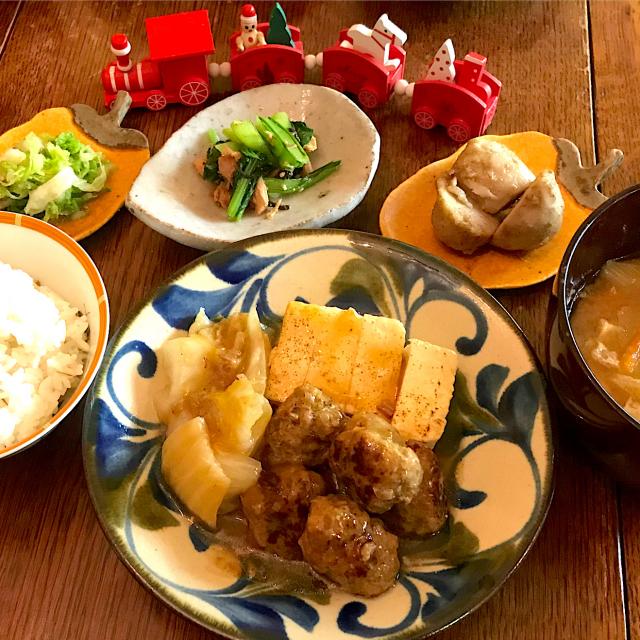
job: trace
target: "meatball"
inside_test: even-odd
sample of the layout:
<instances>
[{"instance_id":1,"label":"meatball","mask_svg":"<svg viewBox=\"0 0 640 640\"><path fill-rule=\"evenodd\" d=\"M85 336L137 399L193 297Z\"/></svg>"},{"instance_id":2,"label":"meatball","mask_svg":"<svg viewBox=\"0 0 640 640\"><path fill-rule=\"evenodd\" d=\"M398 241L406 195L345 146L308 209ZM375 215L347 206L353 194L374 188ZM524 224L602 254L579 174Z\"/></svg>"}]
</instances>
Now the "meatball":
<instances>
[{"instance_id":1,"label":"meatball","mask_svg":"<svg viewBox=\"0 0 640 640\"><path fill-rule=\"evenodd\" d=\"M289 463L297 463L311 467L320 465L327 459L331 443L336 434L343 428L343 414L332 400L325 393L309 384L305 384L298 388L279 406L268 425L265 434L265 446L262 456L263 463L267 466Z\"/></svg>"},{"instance_id":2,"label":"meatball","mask_svg":"<svg viewBox=\"0 0 640 640\"><path fill-rule=\"evenodd\" d=\"M381 521L376 518L372 518L353 501L346 497L332 495L316 498L312 501L307 522L299 542L304 558L315 570L324 575L348 592L364 596L375 596L381 594L393 585L399 570L398 541L396 536L386 531Z\"/></svg>"},{"instance_id":3,"label":"meatball","mask_svg":"<svg viewBox=\"0 0 640 640\"><path fill-rule=\"evenodd\" d=\"M298 465L283 465L267 470L263 470L257 483L241 496L242 507L251 532L259 546L284 558L296 560L301 558L301 551L297 541L303 532L311 500L325 493L325 483L321 476Z\"/></svg>"},{"instance_id":4,"label":"meatball","mask_svg":"<svg viewBox=\"0 0 640 640\"><path fill-rule=\"evenodd\" d=\"M399 536L418 537L430 535L440 530L446 522L448 511L443 479L438 459L436 455L429 446L422 442L411 440L406 443L417 455L423 470L423 478L418 492L411 502L397 504L389 511L384 514L383 519L388 528Z\"/></svg>"},{"instance_id":5,"label":"meatball","mask_svg":"<svg viewBox=\"0 0 640 640\"><path fill-rule=\"evenodd\" d=\"M418 458L414 451L407 447L395 429L378 414L356 414L347 425L347 429L338 435L334 441L329 462L342 491L357 501L363 508L372 513L383 513L399 502L409 503L416 494L422 480L423 472Z\"/></svg>"}]
</instances>

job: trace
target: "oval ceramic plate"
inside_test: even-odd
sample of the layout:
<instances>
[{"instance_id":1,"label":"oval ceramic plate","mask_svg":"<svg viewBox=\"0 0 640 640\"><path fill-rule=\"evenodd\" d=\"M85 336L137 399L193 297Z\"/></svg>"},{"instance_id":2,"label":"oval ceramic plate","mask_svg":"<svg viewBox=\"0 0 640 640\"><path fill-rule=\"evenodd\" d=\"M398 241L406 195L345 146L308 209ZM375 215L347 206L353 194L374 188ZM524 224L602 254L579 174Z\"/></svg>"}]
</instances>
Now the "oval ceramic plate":
<instances>
[{"instance_id":1,"label":"oval ceramic plate","mask_svg":"<svg viewBox=\"0 0 640 640\"><path fill-rule=\"evenodd\" d=\"M481 604L497 590L528 550L543 522L551 496L553 447L542 373L525 339L506 311L487 293L449 265L401 243L366 234L325 230L289 232L252 239L203 257L188 265L133 313L112 342L85 412L83 451L88 484L101 523L124 562L157 596L186 616L227 637L267 639L418 638L448 626ZM298 592L281 592L243 576L236 561L205 532L181 515L160 487L159 456L164 435L150 399L156 365L155 349L170 335L189 326L201 306L212 317L255 306L263 323L277 327L288 301L298 299L399 318L409 334L459 351L460 367L445 434L437 446L452 507L449 528L412 551L406 559L396 586L377 599L364 599L337 591L319 602Z\"/></svg>"},{"instance_id":2,"label":"oval ceramic plate","mask_svg":"<svg viewBox=\"0 0 640 640\"><path fill-rule=\"evenodd\" d=\"M436 238L431 222L431 212L436 200L436 179L449 171L464 148L460 147L454 154L424 167L393 190L385 201L379 215L380 227L383 235L412 244L423 250L440 257L464 272L485 288L496 289L523 287L541 282L555 275L572 236L591 211L606 199L596 188L600 181L622 161L622 152L613 149L598 166L587 168L582 166L578 149L572 142L533 131L501 136L487 135L486 139L501 143L516 153L536 176L545 169L556 172L565 204L563 223L559 231L549 242L531 251L504 251L488 245L481 248L472 255L465 255L446 246Z\"/></svg>"},{"instance_id":3,"label":"oval ceramic plate","mask_svg":"<svg viewBox=\"0 0 640 640\"><path fill-rule=\"evenodd\" d=\"M62 219L52 223L74 239L81 240L98 230L114 216L124 203L125 197L144 163L149 159L148 141L142 133L136 130L119 128L120 123L132 101L126 92L120 92L111 112L101 116L86 105L73 105L69 108L61 107L44 110L27 122L0 135L0 153L22 141L29 132L54 136L65 131L72 131L80 141L103 153L111 165L105 191L87 203L86 213L78 217Z\"/></svg>"},{"instance_id":4,"label":"oval ceramic plate","mask_svg":"<svg viewBox=\"0 0 640 640\"><path fill-rule=\"evenodd\" d=\"M316 85L274 84L236 94L201 111L176 132L142 169L127 198L126 205L133 214L156 231L182 244L205 250L261 234L293 228L317 228L331 223L343 217L359 204L368 190L378 164L380 139L371 121L351 100L331 89ZM205 181L195 170L193 161L204 156L208 146L207 131L213 128L219 133L235 119L254 119L258 115L269 115L284 110L295 120L303 120L315 130L319 148L311 156L314 168L334 160L342 160L342 165L334 174L309 190L284 198L289 210L278 212L271 220L248 211L239 222L229 222L225 211L213 202L213 185Z\"/></svg>"}]
</instances>

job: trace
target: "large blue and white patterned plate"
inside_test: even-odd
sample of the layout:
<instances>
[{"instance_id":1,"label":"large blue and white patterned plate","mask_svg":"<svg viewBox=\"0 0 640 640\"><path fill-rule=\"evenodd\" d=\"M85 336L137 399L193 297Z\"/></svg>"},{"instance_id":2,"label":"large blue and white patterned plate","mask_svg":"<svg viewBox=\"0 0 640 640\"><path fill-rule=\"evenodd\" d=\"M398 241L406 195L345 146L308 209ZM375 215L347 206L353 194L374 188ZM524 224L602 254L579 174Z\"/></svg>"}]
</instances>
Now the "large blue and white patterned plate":
<instances>
[{"instance_id":1,"label":"large blue and white patterned plate","mask_svg":"<svg viewBox=\"0 0 640 640\"><path fill-rule=\"evenodd\" d=\"M126 564L147 587L173 608L206 627L233 638L297 639L414 638L443 629L481 604L498 589L528 550L544 520L552 492L553 449L549 414L541 371L522 333L501 306L490 295L452 267L409 246L375 236L337 230L283 232L251 239L203 257L184 268L137 309L112 341L85 413L83 451L89 488L104 531ZM460 364L445 434L437 446L452 507L449 527L435 538L409 549L396 587L374 600L333 591L328 598L253 581L244 575L238 561L208 533L188 521L162 489L158 460L165 429L158 422L150 396L156 365L155 349L170 336L188 327L201 306L211 317L256 307L262 322L276 328L287 304L293 298L397 318L405 324L408 334L457 350Z\"/></svg>"}]
</instances>

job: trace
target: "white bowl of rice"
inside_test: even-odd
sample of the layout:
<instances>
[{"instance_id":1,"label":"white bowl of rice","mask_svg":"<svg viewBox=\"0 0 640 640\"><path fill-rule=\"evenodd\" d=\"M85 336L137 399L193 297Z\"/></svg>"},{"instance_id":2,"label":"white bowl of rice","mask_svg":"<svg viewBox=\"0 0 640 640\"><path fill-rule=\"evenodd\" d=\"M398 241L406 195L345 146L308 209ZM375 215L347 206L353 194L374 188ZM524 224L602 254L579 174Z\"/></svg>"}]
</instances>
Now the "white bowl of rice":
<instances>
[{"instance_id":1,"label":"white bowl of rice","mask_svg":"<svg viewBox=\"0 0 640 640\"><path fill-rule=\"evenodd\" d=\"M106 291L97 267L79 244L57 228L34 218L0 211L0 458L15 454L31 445L55 428L72 410L87 391L103 358L108 337L109 313Z\"/></svg>"}]
</instances>

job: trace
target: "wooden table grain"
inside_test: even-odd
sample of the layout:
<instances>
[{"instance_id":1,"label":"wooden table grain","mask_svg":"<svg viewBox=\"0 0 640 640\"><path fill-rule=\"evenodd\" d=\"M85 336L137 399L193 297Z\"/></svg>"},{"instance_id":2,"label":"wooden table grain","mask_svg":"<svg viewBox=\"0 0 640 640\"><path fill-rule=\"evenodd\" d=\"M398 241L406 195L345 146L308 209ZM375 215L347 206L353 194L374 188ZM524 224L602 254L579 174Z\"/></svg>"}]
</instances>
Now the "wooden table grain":
<instances>
[{"instance_id":1,"label":"wooden table grain","mask_svg":"<svg viewBox=\"0 0 640 640\"><path fill-rule=\"evenodd\" d=\"M434 48L451 35L460 54L472 48L487 55L491 69L504 86L492 134L533 129L575 140L588 163L615 145L627 153L623 168L604 185L609 195L636 182L640 163L640 90L640 4L631 2L363 3L287 2L285 7L290 21L302 27L306 51L315 52L334 41L340 28L358 21L368 23L385 11L409 33L407 78L419 79ZM82 405L50 436L35 447L0 464L0 639L36 640L166 638L170 640L190 640L215 637L169 610L137 583L121 563L101 532L86 489L80 451ZM619 488L588 461L559 428L555 497L546 523L532 551L500 592L479 610L440 636L449 640L640 639L640 509L637 495ZM114 31L128 32L136 59L147 53L143 17L202 7L209 9L220 60L228 54L227 39L237 22L239 3L167 2L0 2L0 132L22 122L40 109L80 102L101 107L99 72L110 57L107 40ZM123 210L105 227L82 243L101 270L110 296L113 330L142 297L200 252L175 243L152 231ZM397 98L371 116L382 135L381 166L363 203L336 226L378 232L377 214L388 192L420 167L454 150L443 131L421 132L408 120L408 100ZM521 325L539 356L544 360L545 320L550 298L549 282L523 290L502 292L497 296ZM127 115L126 124L146 132L154 151L197 110L178 106L158 113L139 111ZM266 16L272 4L256 2L259 15Z\"/></svg>"}]
</instances>

